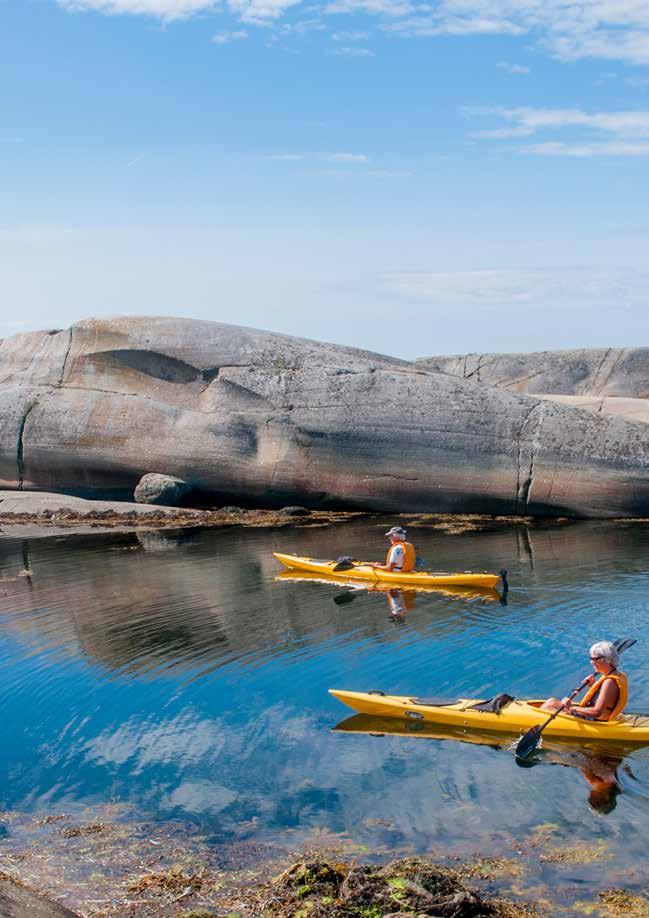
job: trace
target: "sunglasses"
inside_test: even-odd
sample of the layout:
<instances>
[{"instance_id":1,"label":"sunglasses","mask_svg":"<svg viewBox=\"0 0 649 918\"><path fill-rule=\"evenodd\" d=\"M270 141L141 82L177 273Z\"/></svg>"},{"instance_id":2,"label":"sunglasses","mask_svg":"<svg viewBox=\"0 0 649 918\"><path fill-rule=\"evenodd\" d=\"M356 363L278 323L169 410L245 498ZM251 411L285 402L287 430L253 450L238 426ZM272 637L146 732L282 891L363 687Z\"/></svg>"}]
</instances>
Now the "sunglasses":
<instances>
[{"instance_id":1,"label":"sunglasses","mask_svg":"<svg viewBox=\"0 0 649 918\"><path fill-rule=\"evenodd\" d=\"M593 662L601 661L606 659L605 657L601 656L593 656L589 659Z\"/></svg>"}]
</instances>

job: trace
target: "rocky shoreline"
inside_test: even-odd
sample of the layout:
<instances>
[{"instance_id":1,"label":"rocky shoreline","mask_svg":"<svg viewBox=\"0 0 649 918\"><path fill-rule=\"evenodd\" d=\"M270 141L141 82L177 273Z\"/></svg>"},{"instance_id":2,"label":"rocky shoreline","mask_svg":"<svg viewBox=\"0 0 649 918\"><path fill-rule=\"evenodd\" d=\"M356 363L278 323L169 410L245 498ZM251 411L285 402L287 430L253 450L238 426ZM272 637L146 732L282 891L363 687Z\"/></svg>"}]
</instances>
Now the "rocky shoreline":
<instances>
[{"instance_id":1,"label":"rocky shoreline","mask_svg":"<svg viewBox=\"0 0 649 918\"><path fill-rule=\"evenodd\" d=\"M42 816L6 812L0 816L0 825L9 830L0 847L0 914L20 918L29 915L38 918L215 918L414 918L538 918L569 913L608 918L647 918L649 902L644 888L627 889L614 885L618 875L600 875L610 853L605 841L594 845L564 838L553 824L538 825L522 842L501 843L487 854L461 855L440 849L423 856L404 850L368 850L348 836L321 832L300 841L287 834L268 843L240 840L223 847L211 845L191 823L139 822L113 804L76 814L54 813ZM590 867L593 879L578 892L571 884L570 873ZM560 885L566 882L572 899L567 901Z\"/></svg>"}]
</instances>

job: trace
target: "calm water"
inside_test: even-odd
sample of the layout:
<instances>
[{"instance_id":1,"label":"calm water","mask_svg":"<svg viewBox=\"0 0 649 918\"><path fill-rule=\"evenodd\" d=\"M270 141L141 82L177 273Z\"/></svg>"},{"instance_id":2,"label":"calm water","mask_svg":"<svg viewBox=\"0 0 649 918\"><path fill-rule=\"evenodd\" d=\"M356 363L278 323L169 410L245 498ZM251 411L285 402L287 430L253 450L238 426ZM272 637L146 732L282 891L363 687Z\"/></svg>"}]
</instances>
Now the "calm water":
<instances>
[{"instance_id":1,"label":"calm water","mask_svg":"<svg viewBox=\"0 0 649 918\"><path fill-rule=\"evenodd\" d=\"M392 618L385 594L357 591L353 603L335 604L340 587L320 583L278 581L273 548L321 557L383 555L385 522L375 520L329 529L207 531L189 534L148 533L20 540L0 537L0 715L4 733L0 753L0 809L52 812L76 806L120 800L148 818L196 820L216 844L240 839L271 840L291 829L296 837L322 829L345 834L361 844L427 850L443 845L459 850L487 850L522 839L538 824L555 823L567 838L604 839L624 851L624 865L609 864L616 877L641 879L649 834L649 750L635 751L623 762L594 763L577 750L546 748L537 767L521 770L509 750L415 737L344 734L330 729L352 713L326 694L329 687L436 695L490 695L504 690L519 696L568 692L587 670L587 647L596 639L631 635L639 639L624 661L632 680L632 710L649 711L649 527L588 523L546 530L453 536L420 529L414 539L421 554L437 569L510 569L509 604L468 597L420 593L401 621ZM623 791L608 815L591 807L585 772L617 765Z\"/></svg>"}]
</instances>

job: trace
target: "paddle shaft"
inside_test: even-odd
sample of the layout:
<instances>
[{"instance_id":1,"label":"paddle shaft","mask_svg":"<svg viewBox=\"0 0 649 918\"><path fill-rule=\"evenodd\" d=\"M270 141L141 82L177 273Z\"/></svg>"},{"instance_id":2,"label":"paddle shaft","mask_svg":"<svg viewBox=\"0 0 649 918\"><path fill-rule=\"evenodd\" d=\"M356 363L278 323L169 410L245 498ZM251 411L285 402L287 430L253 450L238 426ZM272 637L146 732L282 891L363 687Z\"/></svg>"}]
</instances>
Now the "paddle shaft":
<instances>
[{"instance_id":1,"label":"paddle shaft","mask_svg":"<svg viewBox=\"0 0 649 918\"><path fill-rule=\"evenodd\" d=\"M586 685L591 684L591 677L587 676L580 684L568 697L568 701L561 704L559 708L551 714L548 718L538 729L539 734L546 728L549 723L553 720L566 708L568 703L579 694Z\"/></svg>"}]
</instances>

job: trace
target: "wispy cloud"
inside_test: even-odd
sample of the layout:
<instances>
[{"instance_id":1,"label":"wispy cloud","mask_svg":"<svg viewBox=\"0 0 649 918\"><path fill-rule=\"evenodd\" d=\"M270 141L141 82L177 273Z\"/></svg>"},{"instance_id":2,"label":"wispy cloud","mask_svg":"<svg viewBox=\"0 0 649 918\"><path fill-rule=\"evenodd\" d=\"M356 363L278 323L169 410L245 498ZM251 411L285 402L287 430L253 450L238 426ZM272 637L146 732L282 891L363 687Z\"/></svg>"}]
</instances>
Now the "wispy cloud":
<instances>
[{"instance_id":1,"label":"wispy cloud","mask_svg":"<svg viewBox=\"0 0 649 918\"><path fill-rule=\"evenodd\" d=\"M331 152L327 153L290 153L272 154L266 157L268 160L283 162L294 162L303 161L308 159L340 165L362 165L367 164L371 161L368 155L364 154L345 152Z\"/></svg>"},{"instance_id":2,"label":"wispy cloud","mask_svg":"<svg viewBox=\"0 0 649 918\"><path fill-rule=\"evenodd\" d=\"M521 148L523 152L536 155L581 157L608 156L647 156L649 133L649 111L586 112L579 109L559 109L523 107L511 108L499 108L465 109L464 113L469 117L495 117L501 122L501 126L484 130L472 132L470 136L480 139L507 140L531 137L540 133L568 133L569 137L554 138Z\"/></svg>"},{"instance_id":3,"label":"wispy cloud","mask_svg":"<svg viewBox=\"0 0 649 918\"><path fill-rule=\"evenodd\" d=\"M556 157L564 156L576 158L611 157L625 156L630 157L640 157L649 156L649 143L632 143L618 142L587 144L574 144L562 142L548 142L539 144L533 144L522 148L522 152L533 155Z\"/></svg>"},{"instance_id":4,"label":"wispy cloud","mask_svg":"<svg viewBox=\"0 0 649 918\"><path fill-rule=\"evenodd\" d=\"M56 0L65 10L94 11L109 14L133 14L154 16L167 21L185 19L196 14L210 12L229 13L243 23L267 27L281 20L295 32L326 28L324 21L346 16L365 17L369 27L347 32L338 30L335 39L347 46L360 39L350 36L364 34L377 27L390 34L408 37L503 35L526 36L529 43L561 60L574 61L586 58L622 61L629 64L649 65L649 2L645 0L439 0L435 3L412 0L298 0ZM503 68L513 73L525 73L524 66L502 62ZM290 22L292 14L302 16L301 21Z\"/></svg>"},{"instance_id":5,"label":"wispy cloud","mask_svg":"<svg viewBox=\"0 0 649 918\"><path fill-rule=\"evenodd\" d=\"M334 153L326 154L324 158L330 163L343 164L365 164L369 162L369 157L365 154L360 154L344 152Z\"/></svg>"},{"instance_id":6,"label":"wispy cloud","mask_svg":"<svg viewBox=\"0 0 649 918\"><path fill-rule=\"evenodd\" d=\"M247 39L248 33L244 30L239 30L235 31L225 31L217 32L212 38L212 42L218 45L223 45Z\"/></svg>"},{"instance_id":7,"label":"wispy cloud","mask_svg":"<svg viewBox=\"0 0 649 918\"><path fill-rule=\"evenodd\" d=\"M362 57L374 57L375 55L373 51L367 48L355 46L339 46L330 51L330 53L335 56Z\"/></svg>"},{"instance_id":8,"label":"wispy cloud","mask_svg":"<svg viewBox=\"0 0 649 918\"><path fill-rule=\"evenodd\" d=\"M252 24L264 25L279 19L291 8L300 5L301 0L228 0L228 8L244 22Z\"/></svg>"},{"instance_id":9,"label":"wispy cloud","mask_svg":"<svg viewBox=\"0 0 649 918\"><path fill-rule=\"evenodd\" d=\"M511 63L507 61L501 60L496 63L497 68L514 75L526 75L531 72L531 68L527 66Z\"/></svg>"},{"instance_id":10,"label":"wispy cloud","mask_svg":"<svg viewBox=\"0 0 649 918\"><path fill-rule=\"evenodd\" d=\"M95 11L100 13L117 15L121 14L146 15L169 21L185 19L197 13L215 9L221 6L220 0L58 0L59 5L65 9L72 11Z\"/></svg>"},{"instance_id":11,"label":"wispy cloud","mask_svg":"<svg viewBox=\"0 0 649 918\"><path fill-rule=\"evenodd\" d=\"M358 42L367 41L370 36L369 32L363 31L344 31L340 32L336 32L331 35L332 40L338 42Z\"/></svg>"},{"instance_id":12,"label":"wispy cloud","mask_svg":"<svg viewBox=\"0 0 649 918\"><path fill-rule=\"evenodd\" d=\"M538 305L567 303L592 307L599 304L620 308L631 304L644 305L649 299L649 273L625 268L614 268L603 270L575 266L568 267L525 269L502 269L456 272L396 272L384 275L384 281L392 290L410 299L442 306L464 306L481 307L512 305Z\"/></svg>"}]
</instances>

